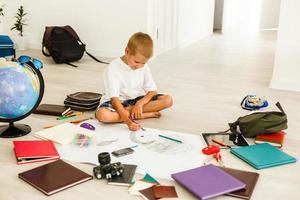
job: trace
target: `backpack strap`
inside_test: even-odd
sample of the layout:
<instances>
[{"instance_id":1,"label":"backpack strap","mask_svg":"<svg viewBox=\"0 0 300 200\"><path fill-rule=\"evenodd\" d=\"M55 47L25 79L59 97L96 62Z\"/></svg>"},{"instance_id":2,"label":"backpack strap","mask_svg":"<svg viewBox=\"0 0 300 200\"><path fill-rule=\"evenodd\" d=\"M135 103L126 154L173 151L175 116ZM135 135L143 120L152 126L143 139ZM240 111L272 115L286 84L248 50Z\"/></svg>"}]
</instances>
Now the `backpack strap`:
<instances>
[{"instance_id":1,"label":"backpack strap","mask_svg":"<svg viewBox=\"0 0 300 200\"><path fill-rule=\"evenodd\" d=\"M107 62L105 62L98 59L94 56L88 52L86 51L85 51L88 56L89 56L96 61L100 63L106 64L110 64Z\"/></svg>"},{"instance_id":2,"label":"backpack strap","mask_svg":"<svg viewBox=\"0 0 300 200\"><path fill-rule=\"evenodd\" d=\"M78 66L68 62L63 63L71 66L74 67L78 67Z\"/></svg>"},{"instance_id":3,"label":"backpack strap","mask_svg":"<svg viewBox=\"0 0 300 200\"><path fill-rule=\"evenodd\" d=\"M278 102L275 104L279 110L283 113L285 113L280 103Z\"/></svg>"}]
</instances>

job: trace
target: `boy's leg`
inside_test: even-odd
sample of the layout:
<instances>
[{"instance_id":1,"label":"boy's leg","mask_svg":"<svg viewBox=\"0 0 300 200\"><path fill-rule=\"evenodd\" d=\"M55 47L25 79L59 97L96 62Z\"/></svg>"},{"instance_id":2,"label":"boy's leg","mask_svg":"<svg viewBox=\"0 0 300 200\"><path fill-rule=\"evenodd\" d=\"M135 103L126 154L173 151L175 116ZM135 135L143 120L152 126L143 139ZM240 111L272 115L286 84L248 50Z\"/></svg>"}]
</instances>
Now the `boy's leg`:
<instances>
[{"instance_id":1,"label":"boy's leg","mask_svg":"<svg viewBox=\"0 0 300 200\"><path fill-rule=\"evenodd\" d=\"M173 100L171 96L169 95L159 95L156 100L149 101L148 103L143 106L143 112L147 113L148 112L157 112L167 108L171 107L173 103Z\"/></svg>"}]
</instances>

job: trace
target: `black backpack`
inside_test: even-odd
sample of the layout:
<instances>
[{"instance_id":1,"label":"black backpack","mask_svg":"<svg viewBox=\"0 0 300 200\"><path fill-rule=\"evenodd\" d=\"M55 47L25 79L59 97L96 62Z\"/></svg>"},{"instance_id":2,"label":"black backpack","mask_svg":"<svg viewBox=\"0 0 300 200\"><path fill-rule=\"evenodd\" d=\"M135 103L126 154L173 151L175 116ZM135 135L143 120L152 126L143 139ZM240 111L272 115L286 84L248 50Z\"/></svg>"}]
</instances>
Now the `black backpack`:
<instances>
[{"instance_id":1,"label":"black backpack","mask_svg":"<svg viewBox=\"0 0 300 200\"><path fill-rule=\"evenodd\" d=\"M72 27L67 25L68 26L56 26L46 27L43 38L42 48L42 52L45 56L52 57L56 63L64 63L72 66L77 67L76 65L69 63L75 61L80 60L85 52L92 58L98 62L106 64L109 63L101 61L86 51L86 46L80 39L77 34Z\"/></svg>"}]
</instances>

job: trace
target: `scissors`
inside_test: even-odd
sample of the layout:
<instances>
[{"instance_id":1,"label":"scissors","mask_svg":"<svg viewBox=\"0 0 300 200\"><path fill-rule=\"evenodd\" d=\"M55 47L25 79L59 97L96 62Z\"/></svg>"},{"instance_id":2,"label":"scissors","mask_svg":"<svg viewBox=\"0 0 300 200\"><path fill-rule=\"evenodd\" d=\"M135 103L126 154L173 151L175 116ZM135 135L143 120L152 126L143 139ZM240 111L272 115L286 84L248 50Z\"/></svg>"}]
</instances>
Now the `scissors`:
<instances>
[{"instance_id":1,"label":"scissors","mask_svg":"<svg viewBox=\"0 0 300 200\"><path fill-rule=\"evenodd\" d=\"M205 165L206 165L213 159L214 159L221 165L219 166L223 166L224 165L220 154L220 147L215 145L209 145L209 146L202 149L202 153L209 156L209 157L205 159L204 164Z\"/></svg>"}]
</instances>

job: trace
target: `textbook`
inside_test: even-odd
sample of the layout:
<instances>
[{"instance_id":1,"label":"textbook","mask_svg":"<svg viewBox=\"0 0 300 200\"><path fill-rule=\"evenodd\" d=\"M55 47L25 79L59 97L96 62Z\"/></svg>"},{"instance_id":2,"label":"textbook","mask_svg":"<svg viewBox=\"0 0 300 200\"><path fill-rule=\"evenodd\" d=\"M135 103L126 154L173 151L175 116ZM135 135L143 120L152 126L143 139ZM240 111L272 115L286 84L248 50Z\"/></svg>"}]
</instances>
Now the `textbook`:
<instances>
[{"instance_id":1,"label":"textbook","mask_svg":"<svg viewBox=\"0 0 300 200\"><path fill-rule=\"evenodd\" d=\"M215 166L211 164L192 169L176 173L170 176L177 182L188 190L193 194L199 199L203 200L222 195L231 192L242 189L246 187L245 183L244 183Z\"/></svg>"},{"instance_id":2,"label":"textbook","mask_svg":"<svg viewBox=\"0 0 300 200\"><path fill-rule=\"evenodd\" d=\"M111 185L129 186L130 185L133 183L132 180L136 170L137 166L138 165L135 165L123 164L124 170L122 174L123 175L118 176L114 176L110 179L108 179L107 183Z\"/></svg>"},{"instance_id":3,"label":"textbook","mask_svg":"<svg viewBox=\"0 0 300 200\"><path fill-rule=\"evenodd\" d=\"M62 116L64 112L69 108L63 105L47 104L42 104L40 105L39 105L35 111L32 112L35 114L51 115L56 116Z\"/></svg>"},{"instance_id":4,"label":"textbook","mask_svg":"<svg viewBox=\"0 0 300 200\"><path fill-rule=\"evenodd\" d=\"M51 195L58 192L76 185L81 183L92 179L93 177L77 168L61 160L55 161L30 170L21 173L17 176L23 180L42 192L47 195Z\"/></svg>"},{"instance_id":5,"label":"textbook","mask_svg":"<svg viewBox=\"0 0 300 200\"><path fill-rule=\"evenodd\" d=\"M247 171L235 169L223 167L218 167L227 173L233 176L246 184L246 185L245 189L243 189L232 192L225 194L226 195L232 196L244 199L250 199L255 187L259 177L259 173Z\"/></svg>"},{"instance_id":6,"label":"textbook","mask_svg":"<svg viewBox=\"0 0 300 200\"><path fill-rule=\"evenodd\" d=\"M48 141L30 140L25 140L21 141L13 141L14 150L17 161L17 164L21 164L28 163L44 161L50 160L59 159L60 157L52 141Z\"/></svg>"},{"instance_id":7,"label":"textbook","mask_svg":"<svg viewBox=\"0 0 300 200\"><path fill-rule=\"evenodd\" d=\"M296 162L296 158L293 157L273 146L267 143L264 143L260 144L256 144L254 145L237 148L231 149L230 152L239 158L246 162L252 166L257 169L262 169L290 163L292 163Z\"/></svg>"},{"instance_id":8,"label":"textbook","mask_svg":"<svg viewBox=\"0 0 300 200\"><path fill-rule=\"evenodd\" d=\"M257 144L262 143L268 143L274 146L281 148L283 146L284 138L286 134L284 131L280 131L278 132L266 134L258 134L255 139L255 143Z\"/></svg>"}]
</instances>

